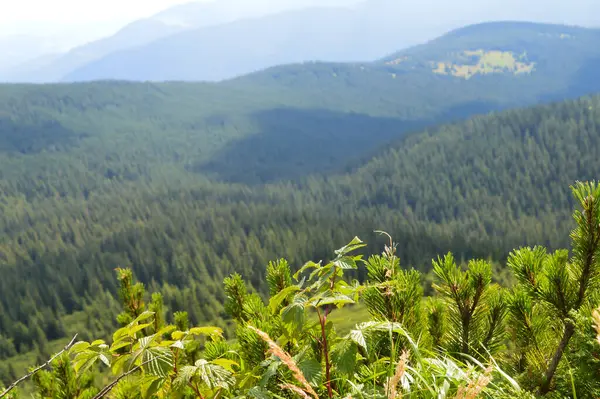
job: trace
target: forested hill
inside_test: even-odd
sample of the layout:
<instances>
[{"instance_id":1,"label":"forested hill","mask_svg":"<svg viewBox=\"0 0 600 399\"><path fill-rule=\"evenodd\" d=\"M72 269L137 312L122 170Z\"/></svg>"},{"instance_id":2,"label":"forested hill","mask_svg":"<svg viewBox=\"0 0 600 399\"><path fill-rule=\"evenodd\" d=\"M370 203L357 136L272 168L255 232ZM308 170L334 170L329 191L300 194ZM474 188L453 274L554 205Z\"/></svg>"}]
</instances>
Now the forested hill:
<instances>
[{"instance_id":1,"label":"forested hill","mask_svg":"<svg viewBox=\"0 0 600 399\"><path fill-rule=\"evenodd\" d=\"M117 288L113 274L116 266L131 266L138 278L153 288L161 288L168 306L189 311L192 321L211 320L223 324L221 279L237 269L259 290L264 289L264 264L275 257L287 257L291 262L328 257L331 249L348 241L348 234L358 234L377 246L372 230L385 229L395 234L405 263L425 267L432 257L450 248L458 254L503 257L508 249L526 241L562 245L569 206L566 188L574 180L598 177L598 105L595 98L483 116L458 124L432 129L438 123L529 104L572 98L600 90L599 72L594 63L600 56L596 30L532 24L486 24L462 30L379 62L362 64L306 64L281 67L218 84L101 82L67 85L0 85L0 359L28 350L48 351L45 342L65 335L70 329L100 337L111 326Z\"/></svg>"},{"instance_id":2,"label":"forested hill","mask_svg":"<svg viewBox=\"0 0 600 399\"><path fill-rule=\"evenodd\" d=\"M300 178L316 172L338 172L375 153L379 147L403 135L437 123L502 109L576 97L600 90L600 73L596 67L600 54L598 30L539 24L497 23L478 25L453 32L439 39L375 63L355 64L335 64L323 63L283 66L218 84L101 82L74 85L4 86L0 87L0 162L3 185L29 196L85 193L105 185L105 178L112 181L164 180L183 176L198 178L207 176L220 181L253 184Z\"/></svg>"},{"instance_id":3,"label":"forested hill","mask_svg":"<svg viewBox=\"0 0 600 399\"><path fill-rule=\"evenodd\" d=\"M95 180L98 187L81 196L57 191L28 198L20 193L38 193L39 187L61 185L61 176L14 182L11 190L4 190L0 204L2 275L0 282L0 356L5 357L32 349L44 351L46 339L60 338L75 327L85 334L102 335L111 324L117 288L113 274L116 266L131 266L137 277L148 285L150 291L161 287L167 307L189 311L192 320L209 320L223 325L221 279L236 270L264 293L264 264L273 259L286 256L296 268L301 260L327 258L331 248L348 241L349 235L358 234L374 245L368 250L380 250L372 230L385 229L395 236L404 265L427 266L432 257L451 249L459 256L489 256L501 260L511 248L528 242L562 246L570 228L568 185L577 179L593 179L600 174L600 127L600 96L551 105L482 116L407 137L356 171L346 175L307 178L297 183L280 183L257 187L216 183L179 173L173 165L164 169L172 174L170 179ZM76 327L62 316L85 308ZM80 176L62 176L68 181L91 173L82 169ZM47 165L47 172L62 165L56 161ZM4 156L14 162L21 157L13 153ZM74 161L65 156L65 162L89 162L84 158ZM107 160L118 154L105 152Z\"/></svg>"}]
</instances>

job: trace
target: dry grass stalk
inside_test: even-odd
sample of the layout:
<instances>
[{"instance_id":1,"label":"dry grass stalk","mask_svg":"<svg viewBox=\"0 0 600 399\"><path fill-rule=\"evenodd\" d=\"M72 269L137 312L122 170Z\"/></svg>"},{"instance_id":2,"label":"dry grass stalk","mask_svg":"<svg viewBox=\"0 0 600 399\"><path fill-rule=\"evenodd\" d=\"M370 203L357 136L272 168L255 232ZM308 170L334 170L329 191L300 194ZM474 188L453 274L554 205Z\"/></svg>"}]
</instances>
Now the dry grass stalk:
<instances>
[{"instance_id":1,"label":"dry grass stalk","mask_svg":"<svg viewBox=\"0 0 600 399\"><path fill-rule=\"evenodd\" d=\"M595 309L592 315L594 320L594 323L597 334L597 340L599 344L600 342L600 308L596 310Z\"/></svg>"},{"instance_id":2,"label":"dry grass stalk","mask_svg":"<svg viewBox=\"0 0 600 399\"><path fill-rule=\"evenodd\" d=\"M397 387L405 373L409 355L407 351L403 351L403 352L397 364L394 376L390 377L387 382L386 386L386 390L388 393L388 399L394 399L401 398L402 394L397 392Z\"/></svg>"},{"instance_id":3,"label":"dry grass stalk","mask_svg":"<svg viewBox=\"0 0 600 399\"><path fill-rule=\"evenodd\" d=\"M471 381L467 387L461 386L458 390L455 399L474 399L478 397L483 391L491 381L491 374L493 370L493 366L489 366L484 373L479 375L476 381Z\"/></svg>"},{"instance_id":4,"label":"dry grass stalk","mask_svg":"<svg viewBox=\"0 0 600 399\"><path fill-rule=\"evenodd\" d=\"M311 399L306 392L297 386L292 384L281 384L280 387L282 389L286 389L294 392L304 399Z\"/></svg>"},{"instance_id":5,"label":"dry grass stalk","mask_svg":"<svg viewBox=\"0 0 600 399\"><path fill-rule=\"evenodd\" d=\"M259 337L269 345L269 353L279 358L292 372L296 380L303 386L304 392L310 393L315 399L319 399L318 395L310 385L292 357L275 343L269 336L268 334L252 326L247 327L259 335Z\"/></svg>"}]
</instances>

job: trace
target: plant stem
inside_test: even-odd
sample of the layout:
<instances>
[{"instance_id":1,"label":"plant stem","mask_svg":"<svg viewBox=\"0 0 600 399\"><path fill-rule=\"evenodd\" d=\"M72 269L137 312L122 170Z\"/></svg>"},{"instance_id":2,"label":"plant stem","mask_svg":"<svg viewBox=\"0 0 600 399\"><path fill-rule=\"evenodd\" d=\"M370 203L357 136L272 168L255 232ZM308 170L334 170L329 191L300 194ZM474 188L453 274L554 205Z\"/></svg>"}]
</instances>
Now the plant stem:
<instances>
[{"instance_id":1,"label":"plant stem","mask_svg":"<svg viewBox=\"0 0 600 399\"><path fill-rule=\"evenodd\" d=\"M200 392L199 388L195 384L189 383L188 385L192 388L198 397L198 398L203 399L204 399L203 395Z\"/></svg>"},{"instance_id":2,"label":"plant stem","mask_svg":"<svg viewBox=\"0 0 600 399\"><path fill-rule=\"evenodd\" d=\"M329 310L327 307L322 315L317 307L317 311L321 327L322 343L322 347L325 359L326 379L326 383L329 399L333 398L333 392L331 384L330 371L331 365L330 365L328 349L328 343L326 333L326 323Z\"/></svg>"}]
</instances>

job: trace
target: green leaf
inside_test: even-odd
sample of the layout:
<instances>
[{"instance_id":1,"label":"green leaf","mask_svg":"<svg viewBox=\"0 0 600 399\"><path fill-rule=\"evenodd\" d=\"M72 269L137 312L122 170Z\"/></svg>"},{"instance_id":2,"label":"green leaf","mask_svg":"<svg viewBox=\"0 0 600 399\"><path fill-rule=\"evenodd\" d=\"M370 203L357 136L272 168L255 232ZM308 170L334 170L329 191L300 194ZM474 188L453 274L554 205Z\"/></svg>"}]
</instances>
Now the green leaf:
<instances>
[{"instance_id":1,"label":"green leaf","mask_svg":"<svg viewBox=\"0 0 600 399\"><path fill-rule=\"evenodd\" d=\"M272 361L267 368L261 378L261 380L260 385L263 387L267 386L267 385L272 377L273 377L277 374L277 370L279 366L281 363L280 361Z\"/></svg>"},{"instance_id":2,"label":"green leaf","mask_svg":"<svg viewBox=\"0 0 600 399\"><path fill-rule=\"evenodd\" d=\"M307 298L302 295L297 295L289 305L282 309L281 315L283 322L294 327L295 329L299 330L303 327L305 320L305 307L307 302Z\"/></svg>"},{"instance_id":3,"label":"green leaf","mask_svg":"<svg viewBox=\"0 0 600 399\"><path fill-rule=\"evenodd\" d=\"M141 391L143 399L149 399L155 397L155 394L159 391L161 387L166 381L166 379L161 377L155 376L145 376L141 385Z\"/></svg>"},{"instance_id":4,"label":"green leaf","mask_svg":"<svg viewBox=\"0 0 600 399\"><path fill-rule=\"evenodd\" d=\"M354 237L354 238L350 243L334 252L339 255L344 255L355 250L366 246L358 237Z\"/></svg>"},{"instance_id":5,"label":"green leaf","mask_svg":"<svg viewBox=\"0 0 600 399\"><path fill-rule=\"evenodd\" d=\"M335 366L340 373L347 375L351 375L355 371L356 367L356 357L358 352L357 348L356 341L347 339L343 339L338 342L332 349L332 358Z\"/></svg>"},{"instance_id":6,"label":"green leaf","mask_svg":"<svg viewBox=\"0 0 600 399\"><path fill-rule=\"evenodd\" d=\"M349 338L358 345L362 347L366 350L367 350L367 344L366 339L364 334L364 330L360 329L352 329L348 335Z\"/></svg>"},{"instance_id":7,"label":"green leaf","mask_svg":"<svg viewBox=\"0 0 600 399\"><path fill-rule=\"evenodd\" d=\"M72 354L76 354L82 352L86 350L90 347L90 344L87 342L82 341L75 343L70 349L70 353Z\"/></svg>"},{"instance_id":8,"label":"green leaf","mask_svg":"<svg viewBox=\"0 0 600 399\"><path fill-rule=\"evenodd\" d=\"M171 335L174 340L181 340L186 336L189 334L186 332L178 331L174 331Z\"/></svg>"},{"instance_id":9,"label":"green leaf","mask_svg":"<svg viewBox=\"0 0 600 399\"><path fill-rule=\"evenodd\" d=\"M134 337L136 333L152 325L152 323L145 323L147 324L142 324L129 327L127 331L128 335L132 337Z\"/></svg>"},{"instance_id":10,"label":"green leaf","mask_svg":"<svg viewBox=\"0 0 600 399\"><path fill-rule=\"evenodd\" d=\"M248 390L248 397L256 399L269 399L273 398L272 394L269 391L262 387L252 387L252 388Z\"/></svg>"},{"instance_id":11,"label":"green leaf","mask_svg":"<svg viewBox=\"0 0 600 399\"><path fill-rule=\"evenodd\" d=\"M115 375L121 374L124 370L124 365L130 357L130 355L123 355L119 357L114 361L113 361L111 369L112 373Z\"/></svg>"},{"instance_id":12,"label":"green leaf","mask_svg":"<svg viewBox=\"0 0 600 399\"><path fill-rule=\"evenodd\" d=\"M110 367L110 361L108 357L104 354L102 352L99 356L100 361L102 361L106 366Z\"/></svg>"},{"instance_id":13,"label":"green leaf","mask_svg":"<svg viewBox=\"0 0 600 399\"><path fill-rule=\"evenodd\" d=\"M280 307L282 302L288 298L291 294L300 290L299 286L293 285L284 289L270 299L269 303L269 307L272 313L276 312Z\"/></svg>"},{"instance_id":14,"label":"green leaf","mask_svg":"<svg viewBox=\"0 0 600 399\"><path fill-rule=\"evenodd\" d=\"M111 347L111 351L114 352L115 352L124 347L130 346L133 341L121 341L121 342L113 344Z\"/></svg>"},{"instance_id":15,"label":"green leaf","mask_svg":"<svg viewBox=\"0 0 600 399\"><path fill-rule=\"evenodd\" d=\"M239 364L235 361L223 358L219 358L221 359L216 359L211 362L212 363L222 367L228 370L229 371L234 372L233 366L239 367Z\"/></svg>"},{"instance_id":16,"label":"green leaf","mask_svg":"<svg viewBox=\"0 0 600 399\"><path fill-rule=\"evenodd\" d=\"M294 279L298 280L298 279L301 274L307 270L312 269L319 269L321 266L320 262L318 263L314 263L316 262L308 261L310 262L305 263L303 267L298 270L294 275Z\"/></svg>"},{"instance_id":17,"label":"green leaf","mask_svg":"<svg viewBox=\"0 0 600 399\"><path fill-rule=\"evenodd\" d=\"M320 363L314 359L310 358L306 358L301 360L298 364L298 366L302 373L309 382L314 385L321 385L322 368Z\"/></svg>"},{"instance_id":18,"label":"green leaf","mask_svg":"<svg viewBox=\"0 0 600 399\"><path fill-rule=\"evenodd\" d=\"M184 349L184 345L182 341L180 340L178 340L174 342L170 345L171 348L175 348L183 350Z\"/></svg>"},{"instance_id":19,"label":"green leaf","mask_svg":"<svg viewBox=\"0 0 600 399\"><path fill-rule=\"evenodd\" d=\"M140 322L148 319L154 316L155 313L151 311L146 311L141 314L129 324L131 326L136 324Z\"/></svg>"},{"instance_id":20,"label":"green leaf","mask_svg":"<svg viewBox=\"0 0 600 399\"><path fill-rule=\"evenodd\" d=\"M356 269L357 268L356 261L351 257L344 256L334 261L333 264L337 267L344 270L352 269Z\"/></svg>"},{"instance_id":21,"label":"green leaf","mask_svg":"<svg viewBox=\"0 0 600 399\"><path fill-rule=\"evenodd\" d=\"M339 307L340 305L347 304L352 304L356 302L351 298L346 295L340 294L335 294L331 296L329 292L327 295L321 295L311 298L310 303L318 307L331 304L334 304Z\"/></svg>"},{"instance_id":22,"label":"green leaf","mask_svg":"<svg viewBox=\"0 0 600 399\"><path fill-rule=\"evenodd\" d=\"M189 332L190 334L198 336L201 335L206 335L212 337L222 337L223 331L222 329L218 327L208 326L206 327L195 327L190 329Z\"/></svg>"},{"instance_id":23,"label":"green leaf","mask_svg":"<svg viewBox=\"0 0 600 399\"><path fill-rule=\"evenodd\" d=\"M144 351L143 362L150 361L144 367L145 371L151 375L163 377L167 377L174 368L174 362L173 353L168 348L160 347L154 347Z\"/></svg>"}]
</instances>

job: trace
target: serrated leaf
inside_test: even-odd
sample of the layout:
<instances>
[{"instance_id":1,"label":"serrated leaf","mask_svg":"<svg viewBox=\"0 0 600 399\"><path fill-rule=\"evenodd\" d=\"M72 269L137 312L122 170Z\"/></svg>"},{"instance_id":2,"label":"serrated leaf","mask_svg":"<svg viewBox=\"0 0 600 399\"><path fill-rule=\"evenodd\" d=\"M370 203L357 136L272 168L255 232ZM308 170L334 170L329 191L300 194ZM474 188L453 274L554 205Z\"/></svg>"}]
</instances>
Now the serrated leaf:
<instances>
[{"instance_id":1,"label":"serrated leaf","mask_svg":"<svg viewBox=\"0 0 600 399\"><path fill-rule=\"evenodd\" d=\"M335 266L341 269L345 270L352 269L356 269L357 267L356 262L353 258L345 256L339 259L336 259L333 263Z\"/></svg>"},{"instance_id":2,"label":"serrated leaf","mask_svg":"<svg viewBox=\"0 0 600 399\"><path fill-rule=\"evenodd\" d=\"M174 362L173 353L169 349L161 347L153 347L144 352L143 362L149 362L143 368L151 375L163 377L167 377L174 368Z\"/></svg>"},{"instance_id":3,"label":"serrated leaf","mask_svg":"<svg viewBox=\"0 0 600 399\"><path fill-rule=\"evenodd\" d=\"M322 368L320 363L314 359L310 358L306 358L301 360L298 364L298 366L302 372L302 373L309 382L314 385L321 385Z\"/></svg>"},{"instance_id":4,"label":"serrated leaf","mask_svg":"<svg viewBox=\"0 0 600 399\"><path fill-rule=\"evenodd\" d=\"M345 339L340 341L333 347L332 352L332 356L335 366L339 372L347 375L351 375L355 370L356 365L357 347L356 343L354 341Z\"/></svg>"},{"instance_id":5,"label":"serrated leaf","mask_svg":"<svg viewBox=\"0 0 600 399\"><path fill-rule=\"evenodd\" d=\"M255 399L270 399L273 397L269 391L262 387L252 387L252 388L248 390L248 396Z\"/></svg>"},{"instance_id":6,"label":"serrated leaf","mask_svg":"<svg viewBox=\"0 0 600 399\"><path fill-rule=\"evenodd\" d=\"M367 351L367 344L366 339L364 333L364 331L360 329L352 329L348 335L349 338L358 345L362 347Z\"/></svg>"},{"instance_id":7,"label":"serrated leaf","mask_svg":"<svg viewBox=\"0 0 600 399\"><path fill-rule=\"evenodd\" d=\"M303 296L296 296L292 302L292 303L282 309L281 315L283 322L294 327L295 329L300 330L304 324L305 320L305 314L306 298Z\"/></svg>"},{"instance_id":8,"label":"serrated leaf","mask_svg":"<svg viewBox=\"0 0 600 399\"><path fill-rule=\"evenodd\" d=\"M261 387L266 387L269 382L270 379L277 374L277 370L279 366L282 363L279 361L272 361L268 366L267 368L262 376L260 384Z\"/></svg>"}]
</instances>

